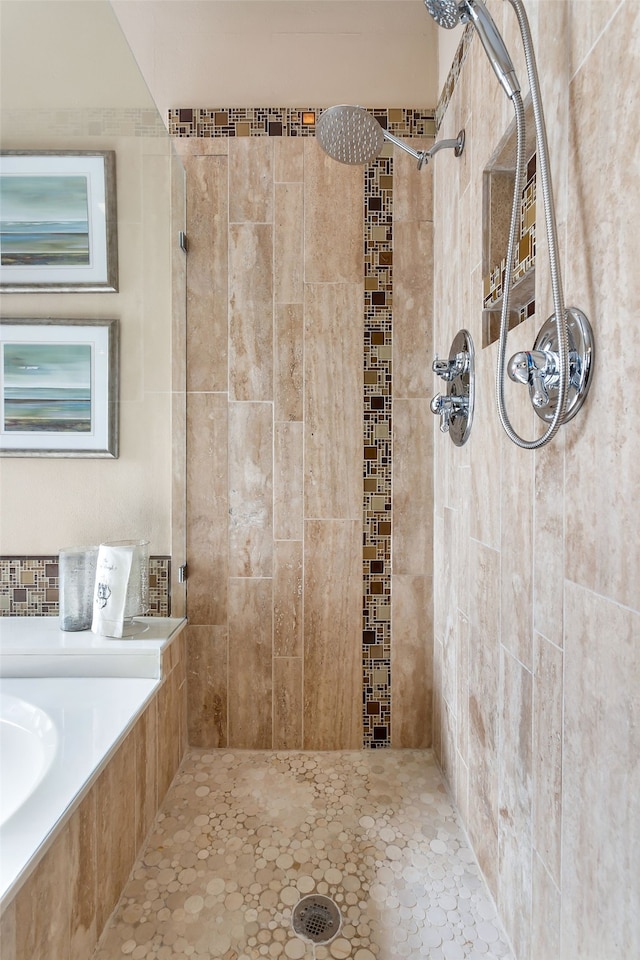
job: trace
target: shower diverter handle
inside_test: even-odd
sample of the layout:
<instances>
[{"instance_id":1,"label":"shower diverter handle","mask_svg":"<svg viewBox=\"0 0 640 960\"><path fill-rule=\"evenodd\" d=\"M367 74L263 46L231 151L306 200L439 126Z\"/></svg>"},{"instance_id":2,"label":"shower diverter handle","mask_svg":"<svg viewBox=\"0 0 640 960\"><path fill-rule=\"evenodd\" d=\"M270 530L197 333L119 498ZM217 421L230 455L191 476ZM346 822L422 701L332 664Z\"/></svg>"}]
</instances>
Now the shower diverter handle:
<instances>
[{"instance_id":1,"label":"shower diverter handle","mask_svg":"<svg viewBox=\"0 0 640 960\"><path fill-rule=\"evenodd\" d=\"M448 382L452 381L457 377L467 372L469 368L469 354L466 352L460 352L456 354L454 359L442 360L436 356L432 364L432 370L442 379Z\"/></svg>"},{"instance_id":2,"label":"shower diverter handle","mask_svg":"<svg viewBox=\"0 0 640 960\"><path fill-rule=\"evenodd\" d=\"M444 433L448 432L451 424L452 419L455 415L464 414L468 411L469 404L467 396L457 396L452 394L445 396L438 394L430 401L430 408L433 414L440 415L440 430Z\"/></svg>"},{"instance_id":3,"label":"shower diverter handle","mask_svg":"<svg viewBox=\"0 0 640 960\"><path fill-rule=\"evenodd\" d=\"M557 376L557 366L556 357L550 352L539 350L521 351L512 356L508 365L508 376L515 382L519 382L530 386L531 394L531 401L535 407L545 407L549 402L549 396L547 391L546 384L551 378Z\"/></svg>"}]
</instances>

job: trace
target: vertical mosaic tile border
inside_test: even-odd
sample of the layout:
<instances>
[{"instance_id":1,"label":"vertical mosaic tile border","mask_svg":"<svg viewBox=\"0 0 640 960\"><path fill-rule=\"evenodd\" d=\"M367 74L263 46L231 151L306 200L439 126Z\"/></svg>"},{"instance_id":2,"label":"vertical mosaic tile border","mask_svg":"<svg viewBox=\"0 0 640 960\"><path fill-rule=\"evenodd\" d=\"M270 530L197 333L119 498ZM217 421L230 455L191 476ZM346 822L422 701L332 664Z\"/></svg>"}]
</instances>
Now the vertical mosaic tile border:
<instances>
[{"instance_id":1,"label":"vertical mosaic tile border","mask_svg":"<svg viewBox=\"0 0 640 960\"><path fill-rule=\"evenodd\" d=\"M442 90L435 112L435 118L436 130L439 130L459 77L464 63L468 54L474 31L473 25L470 22L465 29L455 55L448 75Z\"/></svg>"},{"instance_id":2,"label":"vertical mosaic tile border","mask_svg":"<svg viewBox=\"0 0 640 960\"><path fill-rule=\"evenodd\" d=\"M392 531L392 383L393 233L393 147L386 143L380 155L365 168L363 206L364 228L364 344L363 503L363 623L362 646L363 684L363 747L368 748L391 747L391 553ZM315 136L315 120L322 113L322 108L186 108L169 111L168 125L170 134L176 137ZM383 127L401 138L434 137L437 131L434 111L405 108L382 108L369 110Z\"/></svg>"},{"instance_id":3,"label":"vertical mosaic tile border","mask_svg":"<svg viewBox=\"0 0 640 960\"><path fill-rule=\"evenodd\" d=\"M0 557L0 616L57 616L59 611L59 584L58 555L36 557L14 556ZM152 556L149 563L150 616L167 617L171 615L171 559L167 556Z\"/></svg>"}]
</instances>

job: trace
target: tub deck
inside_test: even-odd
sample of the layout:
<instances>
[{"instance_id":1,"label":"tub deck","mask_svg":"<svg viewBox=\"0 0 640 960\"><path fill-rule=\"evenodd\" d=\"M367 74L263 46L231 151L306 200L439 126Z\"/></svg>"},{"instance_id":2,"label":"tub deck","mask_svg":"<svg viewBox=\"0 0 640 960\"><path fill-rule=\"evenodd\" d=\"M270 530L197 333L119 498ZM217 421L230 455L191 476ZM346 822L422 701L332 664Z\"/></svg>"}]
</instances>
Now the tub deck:
<instances>
[{"instance_id":1,"label":"tub deck","mask_svg":"<svg viewBox=\"0 0 640 960\"><path fill-rule=\"evenodd\" d=\"M142 623L144 631L131 639L115 640L94 636L91 632L66 633L59 630L57 618L0 618L0 701L6 693L42 709L52 720L60 736L54 762L25 802L0 828L0 907L11 899L38 862L135 724L171 669L173 642L187 622L177 618L145 618ZM2 771L2 776L19 776L19 771Z\"/></svg>"}]
</instances>

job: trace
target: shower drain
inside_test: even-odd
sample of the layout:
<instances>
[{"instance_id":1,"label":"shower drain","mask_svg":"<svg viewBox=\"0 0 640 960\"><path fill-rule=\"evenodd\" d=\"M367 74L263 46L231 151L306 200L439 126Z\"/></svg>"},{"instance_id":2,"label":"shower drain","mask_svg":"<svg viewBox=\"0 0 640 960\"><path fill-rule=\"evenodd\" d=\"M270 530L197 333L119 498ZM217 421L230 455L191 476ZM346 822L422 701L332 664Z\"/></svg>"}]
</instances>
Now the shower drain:
<instances>
[{"instance_id":1,"label":"shower drain","mask_svg":"<svg viewBox=\"0 0 640 960\"><path fill-rule=\"evenodd\" d=\"M292 918L293 929L296 934L314 943L322 944L330 942L339 932L341 925L341 913L335 902L329 898L321 895L312 895L302 898L294 908Z\"/></svg>"}]
</instances>

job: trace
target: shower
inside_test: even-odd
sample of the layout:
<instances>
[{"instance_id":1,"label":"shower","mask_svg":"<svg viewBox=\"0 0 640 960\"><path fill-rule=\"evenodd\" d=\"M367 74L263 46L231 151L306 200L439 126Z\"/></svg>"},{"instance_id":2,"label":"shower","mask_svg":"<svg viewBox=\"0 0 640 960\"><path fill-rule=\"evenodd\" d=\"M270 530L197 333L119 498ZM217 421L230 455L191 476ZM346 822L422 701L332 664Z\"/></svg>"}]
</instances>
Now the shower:
<instances>
[{"instance_id":1,"label":"shower","mask_svg":"<svg viewBox=\"0 0 640 960\"><path fill-rule=\"evenodd\" d=\"M517 149L515 179L502 302L496 381L497 406L501 423L509 438L521 448L536 449L550 441L561 426L575 415L585 399L590 383L594 351L590 325L584 314L576 308L565 309L559 258L555 211L548 154L547 138L535 57L527 15L521 0L509 0L517 16L523 43L535 126L536 146L547 236L554 315L543 325L532 351L522 351L509 360L508 371L511 379L528 385L533 406L539 417L548 422L547 430L536 440L524 440L512 427L507 414L504 399L504 372L513 266L520 205L520 193L525 167L525 129L524 108L519 85L511 59L497 27L482 0L424 0L426 8L438 25L450 30L463 22L473 24L499 81L513 105L515 114Z\"/></svg>"},{"instance_id":2,"label":"shower","mask_svg":"<svg viewBox=\"0 0 640 960\"><path fill-rule=\"evenodd\" d=\"M378 156L386 139L415 158L420 170L440 150L450 148L454 150L454 154L457 158L463 153L465 138L464 130L459 131L458 138L438 141L430 150L418 151L382 127L379 122L364 107L351 105L335 105L323 111L316 126L316 136L323 150L333 159L346 164L368 164Z\"/></svg>"}]
</instances>

